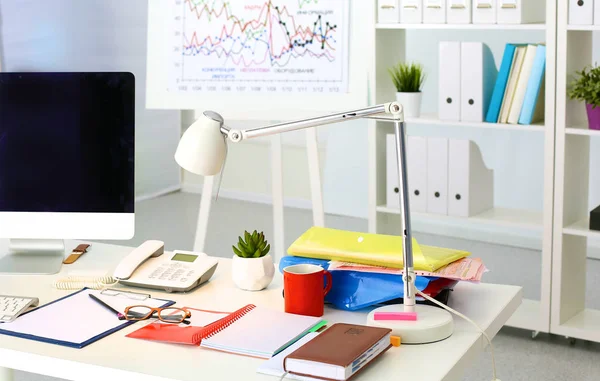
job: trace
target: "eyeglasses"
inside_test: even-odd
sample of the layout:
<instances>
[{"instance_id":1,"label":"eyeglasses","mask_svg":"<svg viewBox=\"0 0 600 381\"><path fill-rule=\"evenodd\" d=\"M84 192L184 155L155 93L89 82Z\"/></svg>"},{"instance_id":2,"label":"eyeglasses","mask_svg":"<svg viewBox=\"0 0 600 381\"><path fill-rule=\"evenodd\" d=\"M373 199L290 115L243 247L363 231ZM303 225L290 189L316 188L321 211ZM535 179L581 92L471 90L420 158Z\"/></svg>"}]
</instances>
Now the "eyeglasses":
<instances>
[{"instance_id":1,"label":"eyeglasses","mask_svg":"<svg viewBox=\"0 0 600 381\"><path fill-rule=\"evenodd\" d=\"M160 321L168 323L177 323L190 324L189 318L191 317L191 312L186 309L173 307L161 308L157 308L141 305L133 305L135 306L130 306L125 309L125 319L131 321L137 321L146 320L156 316Z\"/></svg>"}]
</instances>

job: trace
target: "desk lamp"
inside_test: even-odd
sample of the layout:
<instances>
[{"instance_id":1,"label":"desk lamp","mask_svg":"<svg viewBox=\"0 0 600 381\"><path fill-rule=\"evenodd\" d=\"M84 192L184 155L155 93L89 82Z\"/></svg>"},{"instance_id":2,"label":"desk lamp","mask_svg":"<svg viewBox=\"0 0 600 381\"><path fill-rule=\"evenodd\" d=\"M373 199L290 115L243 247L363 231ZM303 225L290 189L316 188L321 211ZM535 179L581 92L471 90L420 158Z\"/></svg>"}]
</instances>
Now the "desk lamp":
<instances>
[{"instance_id":1,"label":"desk lamp","mask_svg":"<svg viewBox=\"0 0 600 381\"><path fill-rule=\"evenodd\" d=\"M423 305L416 305L416 294L411 232L406 163L406 143L403 106L396 102L392 102L362 109L320 117L243 130L236 130L225 127L223 117L212 111L205 111L195 123L190 126L182 136L175 154L175 159L182 168L198 175L211 176L218 174L222 169L227 151L227 140L236 143L248 139L341 122L354 119L369 117L382 113L391 114L392 118L388 120L394 123L396 150L399 174L399 190L401 216L403 224L404 304L387 306L376 309L369 314L367 324L392 329L394 335L399 335L405 344L417 344L434 342L448 338L453 333L453 321L450 313L440 308ZM378 312L393 313L395 320L375 320L373 315ZM416 314L417 320L410 320Z\"/></svg>"}]
</instances>

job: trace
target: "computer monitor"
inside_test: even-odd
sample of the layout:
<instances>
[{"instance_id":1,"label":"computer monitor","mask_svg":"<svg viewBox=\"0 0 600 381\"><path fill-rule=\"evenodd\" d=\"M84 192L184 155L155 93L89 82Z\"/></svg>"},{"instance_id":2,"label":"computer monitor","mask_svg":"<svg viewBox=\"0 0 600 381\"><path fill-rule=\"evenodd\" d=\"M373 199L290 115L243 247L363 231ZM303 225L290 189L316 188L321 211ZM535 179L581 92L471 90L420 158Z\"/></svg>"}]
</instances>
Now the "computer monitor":
<instances>
[{"instance_id":1,"label":"computer monitor","mask_svg":"<svg viewBox=\"0 0 600 381\"><path fill-rule=\"evenodd\" d=\"M0 273L56 273L60 269L64 254L63 239L130 239L134 234L134 171L135 79L132 73L107 72L103 73L0 73L0 238L10 238L9 248L0 253Z\"/></svg>"}]
</instances>

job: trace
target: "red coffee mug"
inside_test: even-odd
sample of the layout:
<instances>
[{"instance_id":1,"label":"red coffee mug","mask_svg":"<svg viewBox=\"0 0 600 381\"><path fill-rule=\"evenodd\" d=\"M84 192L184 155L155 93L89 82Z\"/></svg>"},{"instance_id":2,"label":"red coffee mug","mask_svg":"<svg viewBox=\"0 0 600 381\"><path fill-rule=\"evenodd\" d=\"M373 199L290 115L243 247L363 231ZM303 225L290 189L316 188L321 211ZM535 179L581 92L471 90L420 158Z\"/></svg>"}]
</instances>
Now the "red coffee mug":
<instances>
[{"instance_id":1,"label":"red coffee mug","mask_svg":"<svg viewBox=\"0 0 600 381\"><path fill-rule=\"evenodd\" d=\"M283 269L284 275L284 288L285 312L295 314L319 317L323 316L324 312L324 299L332 287L332 278L331 273L316 265L306 264L287 266ZM327 279L325 286L324 278Z\"/></svg>"}]
</instances>

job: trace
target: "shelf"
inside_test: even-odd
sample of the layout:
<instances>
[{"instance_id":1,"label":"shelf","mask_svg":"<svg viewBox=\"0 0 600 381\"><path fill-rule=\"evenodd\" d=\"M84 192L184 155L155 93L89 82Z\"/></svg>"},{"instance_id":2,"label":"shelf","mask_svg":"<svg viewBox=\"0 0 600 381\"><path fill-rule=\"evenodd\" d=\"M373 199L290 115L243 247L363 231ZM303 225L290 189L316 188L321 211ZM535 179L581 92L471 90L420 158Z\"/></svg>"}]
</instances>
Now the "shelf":
<instances>
[{"instance_id":1,"label":"shelf","mask_svg":"<svg viewBox=\"0 0 600 381\"><path fill-rule=\"evenodd\" d=\"M600 25L568 25L566 30L573 31L600 31Z\"/></svg>"},{"instance_id":2,"label":"shelf","mask_svg":"<svg viewBox=\"0 0 600 381\"><path fill-rule=\"evenodd\" d=\"M600 342L600 310L585 309L564 323L559 325L553 333L560 335L563 335L584 340Z\"/></svg>"},{"instance_id":3,"label":"shelf","mask_svg":"<svg viewBox=\"0 0 600 381\"><path fill-rule=\"evenodd\" d=\"M376 23L376 29L388 29L411 30L542 30L542 31L546 29L546 25L542 23L522 24L411 24L389 23Z\"/></svg>"},{"instance_id":4,"label":"shelf","mask_svg":"<svg viewBox=\"0 0 600 381\"><path fill-rule=\"evenodd\" d=\"M576 135L595 136L600 136L600 130L593 130L586 128L573 127L569 127L567 128L566 129L566 134L571 135Z\"/></svg>"},{"instance_id":5,"label":"shelf","mask_svg":"<svg viewBox=\"0 0 600 381\"><path fill-rule=\"evenodd\" d=\"M545 132L545 126L540 124L528 125L523 125L503 124L497 123L475 122L451 121L441 120L437 118L437 115L431 114L424 114L418 118L406 118L406 123L411 125L415 124L422 125L448 125L475 128L510 130L528 132ZM386 114L379 114L368 118L380 121L393 121L393 116Z\"/></svg>"},{"instance_id":6,"label":"shelf","mask_svg":"<svg viewBox=\"0 0 600 381\"><path fill-rule=\"evenodd\" d=\"M589 218L585 218L575 223L563 228L563 234L575 235L578 236L600 238L600 231L589 230Z\"/></svg>"},{"instance_id":7,"label":"shelf","mask_svg":"<svg viewBox=\"0 0 600 381\"><path fill-rule=\"evenodd\" d=\"M539 326L542 322L541 318L542 314L541 307L541 302L539 301L527 299L523 299L522 303L505 325L517 328L535 331L545 331L549 328L547 326L543 327Z\"/></svg>"},{"instance_id":8,"label":"shelf","mask_svg":"<svg viewBox=\"0 0 600 381\"><path fill-rule=\"evenodd\" d=\"M487 224L499 226L541 231L543 230L543 217L542 212L524 210L500 208L494 208L480 214L470 217L460 217L434 214L424 213L411 213L412 218L421 218L442 220L451 221ZM378 212L393 214L400 214L399 210L395 208L390 208L385 205L376 207Z\"/></svg>"}]
</instances>

